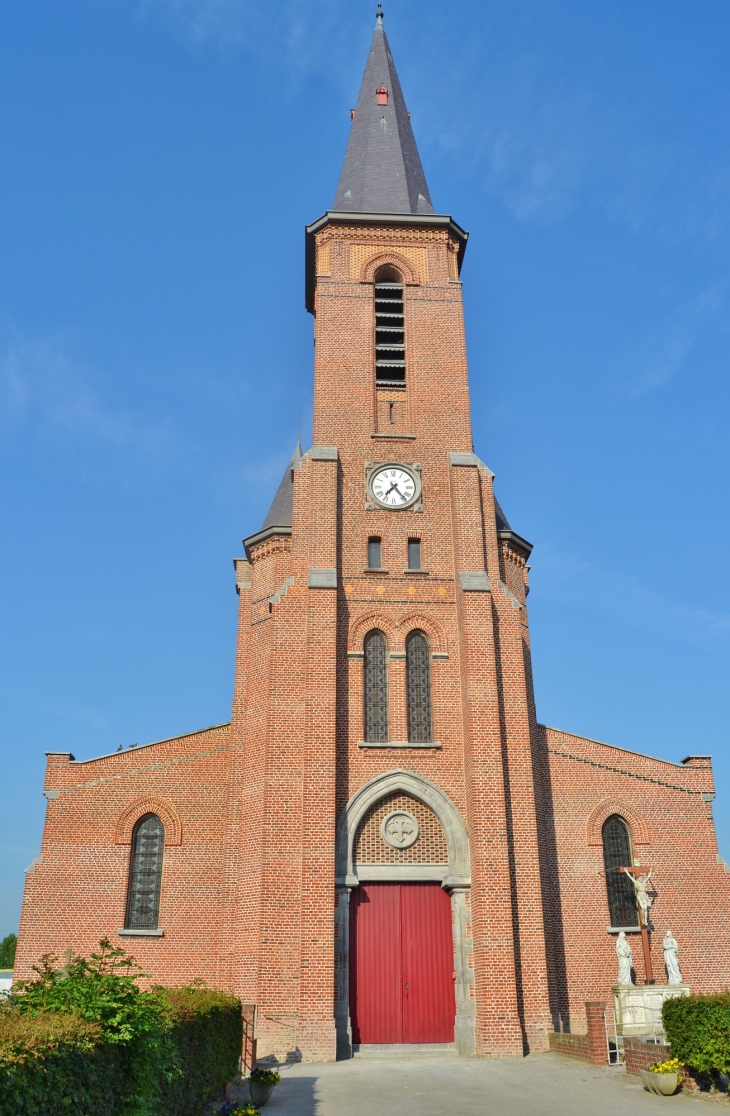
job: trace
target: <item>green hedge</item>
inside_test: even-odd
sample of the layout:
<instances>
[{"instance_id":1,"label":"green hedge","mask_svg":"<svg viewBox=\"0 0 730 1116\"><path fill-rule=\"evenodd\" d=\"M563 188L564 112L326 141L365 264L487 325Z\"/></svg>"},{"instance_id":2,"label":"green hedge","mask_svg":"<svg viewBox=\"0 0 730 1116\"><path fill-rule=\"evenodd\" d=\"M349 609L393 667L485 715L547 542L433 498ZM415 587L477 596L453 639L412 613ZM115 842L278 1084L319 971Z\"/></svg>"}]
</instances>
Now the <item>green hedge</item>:
<instances>
[{"instance_id":1,"label":"green hedge","mask_svg":"<svg viewBox=\"0 0 730 1116\"><path fill-rule=\"evenodd\" d=\"M218 991L194 987L160 990L169 1005L170 1037L174 1045L178 1064L184 1072L163 1085L161 1109L165 1116L198 1116L206 1102L217 1097L225 1083L231 1080L237 1072L243 1041L241 1003L234 997Z\"/></svg>"},{"instance_id":2,"label":"green hedge","mask_svg":"<svg viewBox=\"0 0 730 1116\"><path fill-rule=\"evenodd\" d=\"M695 995L667 1000L662 1007L665 1032L671 1047L672 1056L678 1058L681 1063L701 1073L714 1072L730 1073L730 992L718 995Z\"/></svg>"},{"instance_id":3,"label":"green hedge","mask_svg":"<svg viewBox=\"0 0 730 1116\"><path fill-rule=\"evenodd\" d=\"M227 994L195 986L176 989L140 989L133 961L105 939L98 954L72 960L62 969L55 969L56 958L45 956L35 968L35 979L16 986L0 1007L0 1116L199 1116L206 1102L217 1097L237 1070L242 1044L242 1014L240 1002Z\"/></svg>"},{"instance_id":4,"label":"green hedge","mask_svg":"<svg viewBox=\"0 0 730 1116\"><path fill-rule=\"evenodd\" d=\"M129 1049L103 1042L100 1025L85 1021L77 1016L46 1013L30 1016L4 1009L0 1014L0 1114L6 1116L57 1116L80 1113L86 1116L118 1116L122 1111L119 1100L125 1093L125 1081L129 1072Z\"/></svg>"}]
</instances>

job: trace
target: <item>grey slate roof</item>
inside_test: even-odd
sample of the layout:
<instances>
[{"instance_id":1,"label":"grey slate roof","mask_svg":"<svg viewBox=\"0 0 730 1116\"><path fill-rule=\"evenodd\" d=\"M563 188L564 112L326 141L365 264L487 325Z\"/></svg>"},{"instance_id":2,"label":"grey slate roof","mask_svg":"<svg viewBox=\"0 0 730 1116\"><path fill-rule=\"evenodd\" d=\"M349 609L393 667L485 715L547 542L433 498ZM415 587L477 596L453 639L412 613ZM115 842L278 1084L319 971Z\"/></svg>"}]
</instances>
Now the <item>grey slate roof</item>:
<instances>
[{"instance_id":1,"label":"grey slate roof","mask_svg":"<svg viewBox=\"0 0 730 1116\"><path fill-rule=\"evenodd\" d=\"M365 69L333 209L340 212L430 214L434 212L403 95L383 25L382 11L379 6L370 52ZM388 105L377 104L376 92L382 85L388 92Z\"/></svg>"},{"instance_id":2,"label":"grey slate roof","mask_svg":"<svg viewBox=\"0 0 730 1116\"><path fill-rule=\"evenodd\" d=\"M495 496L494 499L496 518L497 531L510 531L511 528L501 507Z\"/></svg>"},{"instance_id":3,"label":"grey slate roof","mask_svg":"<svg viewBox=\"0 0 730 1116\"><path fill-rule=\"evenodd\" d=\"M273 527L287 527L291 528L293 519L293 470L302 457L301 446L298 442L262 526L261 532Z\"/></svg>"}]
</instances>

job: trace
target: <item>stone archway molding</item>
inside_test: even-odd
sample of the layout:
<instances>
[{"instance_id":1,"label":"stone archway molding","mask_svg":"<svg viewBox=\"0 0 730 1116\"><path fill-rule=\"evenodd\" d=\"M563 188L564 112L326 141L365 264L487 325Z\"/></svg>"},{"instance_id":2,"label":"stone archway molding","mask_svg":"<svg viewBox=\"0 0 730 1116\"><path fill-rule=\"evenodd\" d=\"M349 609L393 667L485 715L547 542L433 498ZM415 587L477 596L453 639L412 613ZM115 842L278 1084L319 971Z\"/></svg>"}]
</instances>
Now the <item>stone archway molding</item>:
<instances>
[{"instance_id":1,"label":"stone archway molding","mask_svg":"<svg viewBox=\"0 0 730 1116\"><path fill-rule=\"evenodd\" d=\"M358 790L350 800L338 822L336 844L336 886L349 888L358 887L359 881L353 861L353 845L358 828L367 810L386 795L400 791L415 798L431 809L438 819L446 837L449 853L448 869L442 882L444 889L468 889L470 885L469 848L466 828L459 812L452 800L434 783L415 773L402 769L396 769L375 777Z\"/></svg>"}]
</instances>

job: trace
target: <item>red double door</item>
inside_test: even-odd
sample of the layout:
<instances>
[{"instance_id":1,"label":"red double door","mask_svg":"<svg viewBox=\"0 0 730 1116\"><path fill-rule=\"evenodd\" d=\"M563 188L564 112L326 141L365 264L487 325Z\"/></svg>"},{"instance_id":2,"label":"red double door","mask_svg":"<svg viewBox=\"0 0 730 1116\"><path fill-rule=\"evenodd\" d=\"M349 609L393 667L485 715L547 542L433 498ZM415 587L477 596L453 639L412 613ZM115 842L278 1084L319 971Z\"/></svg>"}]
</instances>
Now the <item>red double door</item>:
<instances>
[{"instance_id":1,"label":"red double door","mask_svg":"<svg viewBox=\"0 0 730 1116\"><path fill-rule=\"evenodd\" d=\"M364 884L351 893L350 954L350 1010L354 1043L434 1043L453 1042L455 1017L451 899L438 884Z\"/></svg>"}]
</instances>

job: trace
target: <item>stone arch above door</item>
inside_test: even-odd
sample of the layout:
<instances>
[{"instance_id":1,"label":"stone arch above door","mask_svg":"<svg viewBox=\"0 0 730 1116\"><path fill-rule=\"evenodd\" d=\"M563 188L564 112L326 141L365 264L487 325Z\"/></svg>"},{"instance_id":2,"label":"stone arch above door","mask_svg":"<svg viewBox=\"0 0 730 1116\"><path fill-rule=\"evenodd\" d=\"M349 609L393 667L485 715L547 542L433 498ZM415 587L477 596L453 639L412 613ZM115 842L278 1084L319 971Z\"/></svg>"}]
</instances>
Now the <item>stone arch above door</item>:
<instances>
[{"instance_id":1,"label":"stone arch above door","mask_svg":"<svg viewBox=\"0 0 730 1116\"><path fill-rule=\"evenodd\" d=\"M355 887L359 885L358 867L353 858L354 842L362 821L369 810L385 797L401 792L423 803L438 819L448 846L448 863L429 865L432 874L427 878L438 878L444 888L468 888L470 884L468 839L465 825L455 804L437 785L415 773L400 768L378 776L367 783L353 796L342 814L338 824L336 854L336 881L339 886ZM395 878L403 871L398 864L390 864L390 878Z\"/></svg>"}]
</instances>

